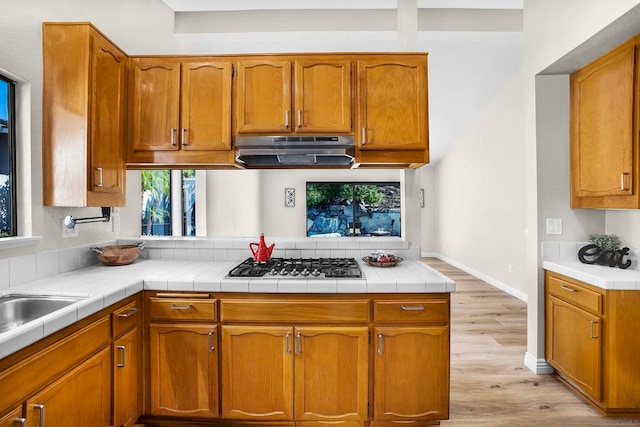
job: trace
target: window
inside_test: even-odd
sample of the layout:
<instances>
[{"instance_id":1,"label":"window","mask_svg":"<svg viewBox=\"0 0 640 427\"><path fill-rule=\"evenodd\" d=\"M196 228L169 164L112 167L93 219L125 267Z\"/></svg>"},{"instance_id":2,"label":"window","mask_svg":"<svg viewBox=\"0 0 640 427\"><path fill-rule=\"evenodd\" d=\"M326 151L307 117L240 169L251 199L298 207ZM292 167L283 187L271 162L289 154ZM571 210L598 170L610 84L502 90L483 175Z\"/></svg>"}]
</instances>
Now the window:
<instances>
[{"instance_id":1,"label":"window","mask_svg":"<svg viewBox=\"0 0 640 427\"><path fill-rule=\"evenodd\" d=\"M400 215L401 207L400 186L399 182L382 183L308 182L306 186L307 214L307 236L320 235L363 236L401 236L401 228Z\"/></svg>"},{"instance_id":2,"label":"window","mask_svg":"<svg viewBox=\"0 0 640 427\"><path fill-rule=\"evenodd\" d=\"M173 235L196 236L196 212L195 208L196 188L195 170L142 170L141 175L141 235L169 236ZM176 188L181 190L176 192ZM179 209L178 213L174 209Z\"/></svg>"},{"instance_id":3,"label":"window","mask_svg":"<svg viewBox=\"0 0 640 427\"><path fill-rule=\"evenodd\" d=\"M16 185L15 178L16 174L15 161L15 103L14 99L15 89L15 83L0 74L0 237L7 237L16 236L17 232L16 189Z\"/></svg>"}]
</instances>

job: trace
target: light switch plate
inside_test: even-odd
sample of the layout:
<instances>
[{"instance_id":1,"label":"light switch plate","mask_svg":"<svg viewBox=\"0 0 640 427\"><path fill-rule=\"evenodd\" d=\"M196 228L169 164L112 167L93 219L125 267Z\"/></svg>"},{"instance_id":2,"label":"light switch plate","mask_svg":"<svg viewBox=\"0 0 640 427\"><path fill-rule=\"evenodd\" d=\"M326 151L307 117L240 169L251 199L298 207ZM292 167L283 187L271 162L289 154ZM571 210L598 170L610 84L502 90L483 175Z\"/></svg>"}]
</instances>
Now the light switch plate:
<instances>
[{"instance_id":1,"label":"light switch plate","mask_svg":"<svg viewBox=\"0 0 640 427\"><path fill-rule=\"evenodd\" d=\"M562 219L552 218L547 218L546 221L546 234L549 235L561 235L562 233Z\"/></svg>"}]
</instances>

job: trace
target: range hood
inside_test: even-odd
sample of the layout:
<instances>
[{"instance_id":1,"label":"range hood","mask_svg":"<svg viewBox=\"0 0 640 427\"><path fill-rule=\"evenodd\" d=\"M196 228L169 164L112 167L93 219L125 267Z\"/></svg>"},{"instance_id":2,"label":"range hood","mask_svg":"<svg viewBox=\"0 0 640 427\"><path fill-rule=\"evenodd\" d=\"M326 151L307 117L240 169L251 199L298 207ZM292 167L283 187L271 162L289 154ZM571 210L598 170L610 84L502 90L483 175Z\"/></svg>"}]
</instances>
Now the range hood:
<instances>
[{"instance_id":1,"label":"range hood","mask_svg":"<svg viewBox=\"0 0 640 427\"><path fill-rule=\"evenodd\" d=\"M248 168L311 168L315 167L336 168L348 168L354 163L354 136L239 136L235 138L236 154L236 161Z\"/></svg>"}]
</instances>

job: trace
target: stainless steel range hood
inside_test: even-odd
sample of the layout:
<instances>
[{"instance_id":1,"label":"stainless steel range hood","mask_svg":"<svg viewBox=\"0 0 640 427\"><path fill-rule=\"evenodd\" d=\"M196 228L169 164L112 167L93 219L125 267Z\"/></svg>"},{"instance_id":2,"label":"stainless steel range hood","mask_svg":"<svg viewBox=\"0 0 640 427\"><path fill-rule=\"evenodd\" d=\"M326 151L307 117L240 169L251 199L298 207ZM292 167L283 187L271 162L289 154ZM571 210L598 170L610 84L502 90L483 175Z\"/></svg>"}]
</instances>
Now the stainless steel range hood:
<instances>
[{"instance_id":1,"label":"stainless steel range hood","mask_svg":"<svg viewBox=\"0 0 640 427\"><path fill-rule=\"evenodd\" d=\"M298 168L312 167L341 168L347 168L351 166L354 160L354 136L239 136L235 138L236 154L236 161L248 168L275 168L279 167Z\"/></svg>"}]
</instances>

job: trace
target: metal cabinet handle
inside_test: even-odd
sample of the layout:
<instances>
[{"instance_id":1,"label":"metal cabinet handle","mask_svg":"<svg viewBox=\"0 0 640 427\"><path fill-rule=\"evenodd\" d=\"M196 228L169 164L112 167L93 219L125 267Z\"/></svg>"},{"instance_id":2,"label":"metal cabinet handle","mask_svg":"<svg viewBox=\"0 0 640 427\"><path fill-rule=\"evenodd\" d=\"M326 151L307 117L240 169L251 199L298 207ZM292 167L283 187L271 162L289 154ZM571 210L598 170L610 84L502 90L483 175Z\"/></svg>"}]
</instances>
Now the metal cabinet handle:
<instances>
[{"instance_id":1,"label":"metal cabinet handle","mask_svg":"<svg viewBox=\"0 0 640 427\"><path fill-rule=\"evenodd\" d=\"M383 337L382 333L378 333L378 348L377 352L380 356L381 355L383 354Z\"/></svg>"},{"instance_id":2,"label":"metal cabinet handle","mask_svg":"<svg viewBox=\"0 0 640 427\"><path fill-rule=\"evenodd\" d=\"M594 330L594 325L595 325L599 322L595 321L590 321L590 338L598 338L597 334L596 336Z\"/></svg>"},{"instance_id":3,"label":"metal cabinet handle","mask_svg":"<svg viewBox=\"0 0 640 427\"><path fill-rule=\"evenodd\" d=\"M96 187L103 187L103 168L101 167L96 167L96 171L97 171L99 175L99 180L97 184L96 182Z\"/></svg>"},{"instance_id":4,"label":"metal cabinet handle","mask_svg":"<svg viewBox=\"0 0 640 427\"><path fill-rule=\"evenodd\" d=\"M289 110L285 110L285 121L284 125L287 129L289 126Z\"/></svg>"},{"instance_id":5,"label":"metal cabinet handle","mask_svg":"<svg viewBox=\"0 0 640 427\"><path fill-rule=\"evenodd\" d=\"M117 344L116 349L121 351L121 364L120 362L115 365L119 368L123 368L125 367L126 357L126 347L124 346L118 345Z\"/></svg>"},{"instance_id":6,"label":"metal cabinet handle","mask_svg":"<svg viewBox=\"0 0 640 427\"><path fill-rule=\"evenodd\" d=\"M171 145L174 146L176 145L175 140L175 134L176 130L175 128L171 128L170 136L171 138Z\"/></svg>"},{"instance_id":7,"label":"metal cabinet handle","mask_svg":"<svg viewBox=\"0 0 640 427\"><path fill-rule=\"evenodd\" d=\"M18 424L22 427L26 427L26 419L24 418L15 418L13 422L15 423L13 424Z\"/></svg>"},{"instance_id":8,"label":"metal cabinet handle","mask_svg":"<svg viewBox=\"0 0 640 427\"><path fill-rule=\"evenodd\" d=\"M45 419L45 405L37 404L35 404L34 407L35 408L39 410L40 410L40 418L39 427L44 427Z\"/></svg>"},{"instance_id":9,"label":"metal cabinet handle","mask_svg":"<svg viewBox=\"0 0 640 427\"><path fill-rule=\"evenodd\" d=\"M361 145L365 145L366 143L366 128L364 127L362 127L361 132Z\"/></svg>"},{"instance_id":10,"label":"metal cabinet handle","mask_svg":"<svg viewBox=\"0 0 640 427\"><path fill-rule=\"evenodd\" d=\"M296 335L296 346L297 346L296 350L296 354L301 354L301 334L299 331Z\"/></svg>"},{"instance_id":11,"label":"metal cabinet handle","mask_svg":"<svg viewBox=\"0 0 640 427\"><path fill-rule=\"evenodd\" d=\"M561 285L561 289L566 290L566 291L574 293L578 291L577 290L563 285Z\"/></svg>"},{"instance_id":12,"label":"metal cabinet handle","mask_svg":"<svg viewBox=\"0 0 640 427\"><path fill-rule=\"evenodd\" d=\"M213 336L214 330L211 330L208 334L208 338L209 352L213 352L215 349L213 342Z\"/></svg>"},{"instance_id":13,"label":"metal cabinet handle","mask_svg":"<svg viewBox=\"0 0 640 427\"><path fill-rule=\"evenodd\" d=\"M188 129L184 128L182 128L181 133L181 141L182 145L188 145L188 142L185 136L185 132L186 133Z\"/></svg>"},{"instance_id":14,"label":"metal cabinet handle","mask_svg":"<svg viewBox=\"0 0 640 427\"><path fill-rule=\"evenodd\" d=\"M120 313L118 314L118 318L128 318L132 316L134 314L138 312L138 308L137 307L133 307L132 309L125 313Z\"/></svg>"},{"instance_id":15,"label":"metal cabinet handle","mask_svg":"<svg viewBox=\"0 0 640 427\"><path fill-rule=\"evenodd\" d=\"M424 311L425 308L424 305L412 306L401 305L401 309L404 311Z\"/></svg>"},{"instance_id":16,"label":"metal cabinet handle","mask_svg":"<svg viewBox=\"0 0 640 427\"><path fill-rule=\"evenodd\" d=\"M627 179L626 179L629 175L629 173L627 172L622 172L621 175L621 188L619 188L623 191L629 190L629 188L627 184Z\"/></svg>"},{"instance_id":17,"label":"metal cabinet handle","mask_svg":"<svg viewBox=\"0 0 640 427\"><path fill-rule=\"evenodd\" d=\"M298 127L302 127L303 126L302 117L302 110L298 109L300 110L297 110L297 117Z\"/></svg>"},{"instance_id":18,"label":"metal cabinet handle","mask_svg":"<svg viewBox=\"0 0 640 427\"><path fill-rule=\"evenodd\" d=\"M290 354L290 332L287 332L285 336L286 354Z\"/></svg>"},{"instance_id":19,"label":"metal cabinet handle","mask_svg":"<svg viewBox=\"0 0 640 427\"><path fill-rule=\"evenodd\" d=\"M192 308L192 305L184 305L182 306L174 304L171 304L170 309L175 310L188 310Z\"/></svg>"}]
</instances>

